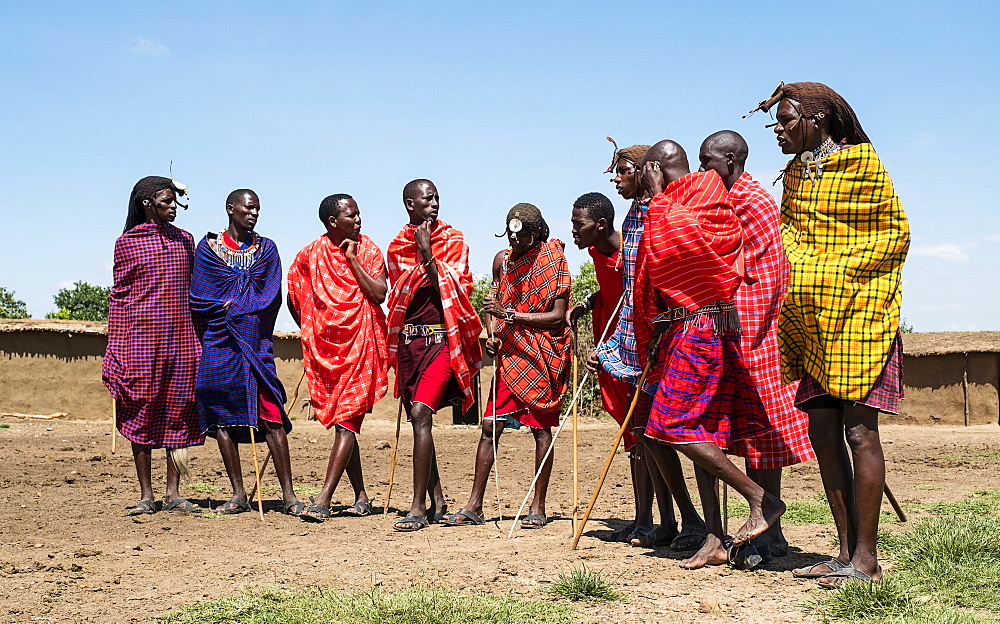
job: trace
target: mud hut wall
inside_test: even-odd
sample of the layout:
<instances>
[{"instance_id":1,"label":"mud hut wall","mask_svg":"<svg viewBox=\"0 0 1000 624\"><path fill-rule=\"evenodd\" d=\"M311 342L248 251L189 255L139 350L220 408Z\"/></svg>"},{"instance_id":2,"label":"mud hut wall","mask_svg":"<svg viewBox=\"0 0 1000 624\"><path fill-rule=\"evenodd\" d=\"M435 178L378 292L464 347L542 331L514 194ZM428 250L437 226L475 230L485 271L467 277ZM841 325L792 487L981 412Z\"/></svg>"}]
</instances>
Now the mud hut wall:
<instances>
[{"instance_id":1,"label":"mud hut wall","mask_svg":"<svg viewBox=\"0 0 1000 624\"><path fill-rule=\"evenodd\" d=\"M898 416L884 415L881 422L893 424L929 424L964 425L966 417L966 399L968 403L968 425L997 423L1000 419L1000 401L998 397L1000 353L951 353L934 355L904 356L904 385L905 397ZM966 376L967 389L963 391L963 372Z\"/></svg>"},{"instance_id":2,"label":"mud hut wall","mask_svg":"<svg viewBox=\"0 0 1000 624\"><path fill-rule=\"evenodd\" d=\"M99 420L111 417L110 395L101 380L101 368L107 341L106 335L99 332L62 332L43 329L0 332L0 412L16 412L32 414L48 414L65 411L71 419ZM297 334L275 338L275 356L277 372L290 397L302 371L302 353ZM308 385L304 380L298 397L308 400Z\"/></svg>"}]
</instances>

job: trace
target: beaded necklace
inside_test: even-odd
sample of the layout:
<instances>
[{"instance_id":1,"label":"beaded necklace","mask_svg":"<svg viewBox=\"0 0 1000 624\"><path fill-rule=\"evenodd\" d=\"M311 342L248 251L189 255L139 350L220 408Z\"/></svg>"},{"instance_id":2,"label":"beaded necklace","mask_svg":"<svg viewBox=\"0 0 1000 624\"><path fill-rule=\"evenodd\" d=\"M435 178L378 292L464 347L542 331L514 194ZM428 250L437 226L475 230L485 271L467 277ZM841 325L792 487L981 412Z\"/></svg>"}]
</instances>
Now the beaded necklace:
<instances>
[{"instance_id":1,"label":"beaded necklace","mask_svg":"<svg viewBox=\"0 0 1000 624\"><path fill-rule=\"evenodd\" d=\"M235 268L247 269L252 266L255 260L255 255L260 247L259 237L255 232L251 232L251 243L244 249L235 249L230 243L231 239L229 238L226 229L219 233L221 243L218 247L219 254L228 265Z\"/></svg>"}]
</instances>

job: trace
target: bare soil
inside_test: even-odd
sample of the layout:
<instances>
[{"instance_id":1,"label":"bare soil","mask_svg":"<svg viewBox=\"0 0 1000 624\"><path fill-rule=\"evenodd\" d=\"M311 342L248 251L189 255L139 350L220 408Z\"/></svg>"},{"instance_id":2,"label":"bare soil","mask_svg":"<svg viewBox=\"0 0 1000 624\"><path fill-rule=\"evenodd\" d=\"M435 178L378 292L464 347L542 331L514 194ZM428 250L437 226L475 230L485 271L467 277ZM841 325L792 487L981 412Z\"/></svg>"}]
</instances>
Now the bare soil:
<instances>
[{"instance_id":1,"label":"bare soil","mask_svg":"<svg viewBox=\"0 0 1000 624\"><path fill-rule=\"evenodd\" d=\"M417 584L547 599L546 587L562 573L581 562L613 579L627 598L621 603L576 606L583 621L720 623L725 622L813 622L800 606L812 584L792 578L790 570L831 552L832 525L786 526L793 553L751 573L716 567L690 571L678 568L681 553L645 550L597 540L596 533L623 525L632 510L625 455L618 456L578 551L569 550L572 495L570 431L559 441L548 510L553 521L541 531L516 530L512 540L505 536L531 478L531 436L514 432L504 436L500 459L504 523L454 529L437 525L415 533L396 533L391 527L397 507L409 507L411 437L404 424L390 517L336 516L320 526L282 515L271 469L266 476L265 521L255 513L224 516L164 512L136 518L123 517L124 509L137 501L138 491L127 443L119 439L119 453L110 455L110 422L36 421L6 418L0 442L0 622L147 622L179 606L236 593L249 586L319 587L345 590L391 589ZM969 427L892 426L883 427L889 483L902 504L960 500L978 489L995 487L1000 457L1000 429L996 425ZM445 488L452 510L463 504L468 494L478 427L444 425L434 428ZM394 426L395 408L384 401L365 425L361 440L366 478L378 510L384 502ZM297 484L310 493L320 486L333 434L315 422L298 421L290 439ZM616 428L609 421L589 421L580 427L581 505L586 505ZM209 495L182 485L183 494L207 507L228 499L228 482L212 440L192 453L192 482L216 485L223 490ZM821 488L815 461L785 471L785 500L812 500ZM354 501L346 478L334 499L343 507ZM160 452L154 474L162 490L164 460ZM246 474L253 472L245 453ZM742 520L731 518L731 531Z\"/></svg>"}]
</instances>

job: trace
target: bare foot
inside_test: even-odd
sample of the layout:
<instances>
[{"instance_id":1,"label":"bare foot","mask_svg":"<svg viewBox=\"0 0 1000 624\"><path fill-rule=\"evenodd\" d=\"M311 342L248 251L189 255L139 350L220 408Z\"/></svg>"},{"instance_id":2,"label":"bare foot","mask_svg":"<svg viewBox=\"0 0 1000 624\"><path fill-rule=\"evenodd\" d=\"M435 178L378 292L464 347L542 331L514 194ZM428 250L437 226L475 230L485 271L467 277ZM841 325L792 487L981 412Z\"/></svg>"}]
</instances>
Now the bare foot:
<instances>
[{"instance_id":1,"label":"bare foot","mask_svg":"<svg viewBox=\"0 0 1000 624\"><path fill-rule=\"evenodd\" d=\"M734 544L742 544L762 534L779 519L786 509L785 504L779 499L765 492L760 507L751 506L750 514L747 521L733 537Z\"/></svg>"},{"instance_id":2,"label":"bare foot","mask_svg":"<svg viewBox=\"0 0 1000 624\"><path fill-rule=\"evenodd\" d=\"M707 565L720 565L728 563L728 555L720 539L716 536L710 534L705 540L704 544L693 556L688 559L684 560L679 564L681 568L690 569L696 569L701 568Z\"/></svg>"}]
</instances>

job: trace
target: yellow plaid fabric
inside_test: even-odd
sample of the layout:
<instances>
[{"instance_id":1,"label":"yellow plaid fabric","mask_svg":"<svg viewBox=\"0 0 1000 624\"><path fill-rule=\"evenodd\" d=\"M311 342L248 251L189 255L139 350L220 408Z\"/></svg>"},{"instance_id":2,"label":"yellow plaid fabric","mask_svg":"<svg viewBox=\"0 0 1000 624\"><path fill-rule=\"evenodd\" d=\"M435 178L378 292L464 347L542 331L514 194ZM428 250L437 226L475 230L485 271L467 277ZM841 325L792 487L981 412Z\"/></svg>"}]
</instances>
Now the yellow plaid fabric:
<instances>
[{"instance_id":1,"label":"yellow plaid fabric","mask_svg":"<svg viewBox=\"0 0 1000 624\"><path fill-rule=\"evenodd\" d=\"M835 398L863 401L882 370L899 327L901 296L901 272L910 241L907 219L889 177L870 143L848 147L822 159L822 175L819 179L803 177L804 166L796 160L785 173L781 215L782 237L791 267L790 284L780 315L778 337L781 354L783 379L787 383L810 375Z\"/></svg>"}]
</instances>

